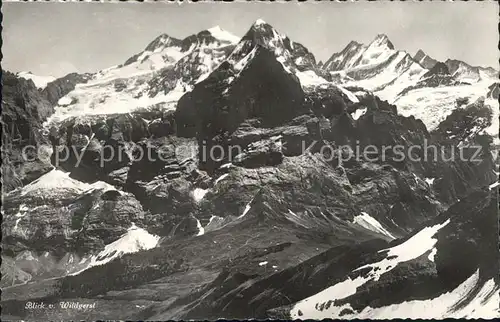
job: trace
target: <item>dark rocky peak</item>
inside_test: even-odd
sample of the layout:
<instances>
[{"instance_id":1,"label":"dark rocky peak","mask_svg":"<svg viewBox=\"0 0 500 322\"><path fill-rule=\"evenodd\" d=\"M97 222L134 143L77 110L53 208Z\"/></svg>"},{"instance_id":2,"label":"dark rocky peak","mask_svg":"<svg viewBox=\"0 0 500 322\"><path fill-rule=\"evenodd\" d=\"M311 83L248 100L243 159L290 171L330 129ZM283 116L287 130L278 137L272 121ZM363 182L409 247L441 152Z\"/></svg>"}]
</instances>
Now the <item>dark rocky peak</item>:
<instances>
[{"instance_id":1,"label":"dark rocky peak","mask_svg":"<svg viewBox=\"0 0 500 322\"><path fill-rule=\"evenodd\" d=\"M423 59L423 58L427 56L425 52L423 52L420 48L414 56L414 59L417 61L419 61Z\"/></svg>"},{"instance_id":2,"label":"dark rocky peak","mask_svg":"<svg viewBox=\"0 0 500 322\"><path fill-rule=\"evenodd\" d=\"M424 52L420 49L418 51L413 58L416 61L425 68L428 69L430 69L436 65L437 62L438 61L429 56Z\"/></svg>"},{"instance_id":3,"label":"dark rocky peak","mask_svg":"<svg viewBox=\"0 0 500 322\"><path fill-rule=\"evenodd\" d=\"M271 37L273 36L273 32L277 31L269 24L263 20L258 18L250 28L248 32L244 35L252 38L252 36L256 37L260 36L261 37Z\"/></svg>"},{"instance_id":4,"label":"dark rocky peak","mask_svg":"<svg viewBox=\"0 0 500 322\"><path fill-rule=\"evenodd\" d=\"M305 47L301 44L293 41L287 36L278 32L274 27L259 18L241 39L239 46L244 46L242 43L248 43L252 44L244 47L254 48L257 44L274 52L275 56L280 56L282 61L288 61L287 65L296 66L299 70L312 69L316 67L316 61L314 55Z\"/></svg>"},{"instance_id":5,"label":"dark rocky peak","mask_svg":"<svg viewBox=\"0 0 500 322\"><path fill-rule=\"evenodd\" d=\"M243 37L241 41L250 41L254 45L260 45L264 47L269 47L273 45L275 46L283 43L283 42L287 37L278 33L271 25L260 19L254 23Z\"/></svg>"},{"instance_id":6,"label":"dark rocky peak","mask_svg":"<svg viewBox=\"0 0 500 322\"><path fill-rule=\"evenodd\" d=\"M448 68L450 74L454 74L460 67L471 68L473 67L469 65L462 61L454 59L447 59L445 62L445 63Z\"/></svg>"},{"instance_id":7,"label":"dark rocky peak","mask_svg":"<svg viewBox=\"0 0 500 322\"><path fill-rule=\"evenodd\" d=\"M364 45L358 42L353 40L354 41L350 41L348 45L344 48L344 51L350 49L355 48L357 48Z\"/></svg>"},{"instance_id":8,"label":"dark rocky peak","mask_svg":"<svg viewBox=\"0 0 500 322\"><path fill-rule=\"evenodd\" d=\"M452 59L448 59L444 62L448 67L450 74L458 78L465 78L468 80L474 80L479 81L481 78L480 69L481 71L482 67L472 66L460 60ZM489 73L483 69L484 72Z\"/></svg>"},{"instance_id":9,"label":"dark rocky peak","mask_svg":"<svg viewBox=\"0 0 500 322\"><path fill-rule=\"evenodd\" d=\"M304 94L295 76L287 72L268 48L259 45L248 48L254 54L243 70L234 71L232 65L228 62L221 64L207 79L196 85L193 91L181 98L176 112L179 135L184 136L193 136L195 133L213 135L227 131L232 132L245 118L260 117L265 124L275 127L284 118L292 117L294 108L302 104Z\"/></svg>"},{"instance_id":10,"label":"dark rocky peak","mask_svg":"<svg viewBox=\"0 0 500 322\"><path fill-rule=\"evenodd\" d=\"M438 75L445 76L445 75L449 76L451 75L448 67L445 63L439 62L437 63L436 63L434 67L433 67L423 76L424 78L429 77L434 75Z\"/></svg>"},{"instance_id":11,"label":"dark rocky peak","mask_svg":"<svg viewBox=\"0 0 500 322\"><path fill-rule=\"evenodd\" d=\"M199 47L198 46L208 45L214 43L218 43L219 45L226 44L230 45L235 43L232 39L228 39L231 35L220 28L220 27L216 26L208 30L204 30L196 34L194 34L185 38L181 41L181 45L182 51L186 51L193 46ZM229 37L215 37L220 33L226 33Z\"/></svg>"},{"instance_id":12,"label":"dark rocky peak","mask_svg":"<svg viewBox=\"0 0 500 322\"><path fill-rule=\"evenodd\" d=\"M341 53L346 54L358 52L359 50L363 49L364 45L356 41L351 41L344 49Z\"/></svg>"},{"instance_id":13,"label":"dark rocky peak","mask_svg":"<svg viewBox=\"0 0 500 322\"><path fill-rule=\"evenodd\" d=\"M32 80L28 80L17 76L10 72L2 70L2 120L7 115L13 113L20 117L27 117L27 121L38 124L42 122L53 113L53 109L51 105L37 88Z\"/></svg>"},{"instance_id":14,"label":"dark rocky peak","mask_svg":"<svg viewBox=\"0 0 500 322\"><path fill-rule=\"evenodd\" d=\"M171 37L170 36L166 34L162 34L152 41L145 49L145 51L154 51L160 48L162 48L172 46L178 46L181 42L181 40Z\"/></svg>"},{"instance_id":15,"label":"dark rocky peak","mask_svg":"<svg viewBox=\"0 0 500 322\"><path fill-rule=\"evenodd\" d=\"M347 55L355 53L363 47L364 45L355 41L351 41L340 53L346 55Z\"/></svg>"}]
</instances>

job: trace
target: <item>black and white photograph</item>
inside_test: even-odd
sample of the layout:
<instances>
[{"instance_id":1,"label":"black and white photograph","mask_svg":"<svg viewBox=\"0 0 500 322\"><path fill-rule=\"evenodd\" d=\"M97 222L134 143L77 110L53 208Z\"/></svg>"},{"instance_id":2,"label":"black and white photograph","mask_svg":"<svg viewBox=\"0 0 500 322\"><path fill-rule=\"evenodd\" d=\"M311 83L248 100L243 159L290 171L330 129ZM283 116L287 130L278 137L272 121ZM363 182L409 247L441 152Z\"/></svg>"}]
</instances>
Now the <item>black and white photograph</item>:
<instances>
[{"instance_id":1,"label":"black and white photograph","mask_svg":"<svg viewBox=\"0 0 500 322\"><path fill-rule=\"evenodd\" d=\"M161 321L376 319L500 319L499 184L499 3L495 1L87 1L2 1L2 104L2 164L1 319L5 321L148 320Z\"/></svg>"}]
</instances>

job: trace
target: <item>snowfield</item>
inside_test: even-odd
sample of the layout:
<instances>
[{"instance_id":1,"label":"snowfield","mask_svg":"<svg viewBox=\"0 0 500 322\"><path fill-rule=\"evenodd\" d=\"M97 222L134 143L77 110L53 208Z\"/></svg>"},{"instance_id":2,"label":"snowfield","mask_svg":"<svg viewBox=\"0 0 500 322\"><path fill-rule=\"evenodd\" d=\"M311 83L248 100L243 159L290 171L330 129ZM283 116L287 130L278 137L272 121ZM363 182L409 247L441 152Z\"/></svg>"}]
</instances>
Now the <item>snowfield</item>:
<instances>
[{"instance_id":1,"label":"snowfield","mask_svg":"<svg viewBox=\"0 0 500 322\"><path fill-rule=\"evenodd\" d=\"M449 218L444 223L429 227L423 229L402 244L378 252L387 252L386 257L379 262L362 266L354 270L354 272L367 268L371 269L369 273L365 276L359 276L353 279L349 278L295 304L290 313L292 319L310 319L339 318L341 313L345 306L339 307L332 305L322 310L317 309L316 306L321 307L329 301L346 298L352 295L356 294L357 288L370 281L378 281L381 276L389 272L393 269L400 263L406 262L419 257L424 254L433 250L437 241L433 236L450 222ZM405 314L400 313L399 317L405 317Z\"/></svg>"},{"instance_id":2,"label":"snowfield","mask_svg":"<svg viewBox=\"0 0 500 322\"><path fill-rule=\"evenodd\" d=\"M457 99L462 98L469 98L469 102L473 102L480 98L485 96L487 88L484 84L480 83L472 85L446 86L432 88L428 87L412 90L406 94L398 98L393 103L398 107L398 112L404 116L413 116L423 121L429 131L433 130L449 115L457 108Z\"/></svg>"},{"instance_id":3,"label":"snowfield","mask_svg":"<svg viewBox=\"0 0 500 322\"><path fill-rule=\"evenodd\" d=\"M166 110L175 110L178 101L185 93L190 92L195 84L205 79L222 61L225 57L224 48L239 41L239 38L217 26L207 30L216 40L209 42L194 42L187 48L183 48L175 43L169 36L163 35L159 37L143 51L125 64L111 67L95 73L87 83L76 85L75 89L60 99L54 113L46 123L58 122L73 116L111 114L123 114L132 112L137 109L158 106ZM175 70L176 79L161 79L161 73L169 69ZM184 79L184 72L193 68L199 74L193 75L193 79ZM167 81L172 82L173 88L168 91L154 86L161 86ZM149 84L152 80L158 78L156 84Z\"/></svg>"}]
</instances>

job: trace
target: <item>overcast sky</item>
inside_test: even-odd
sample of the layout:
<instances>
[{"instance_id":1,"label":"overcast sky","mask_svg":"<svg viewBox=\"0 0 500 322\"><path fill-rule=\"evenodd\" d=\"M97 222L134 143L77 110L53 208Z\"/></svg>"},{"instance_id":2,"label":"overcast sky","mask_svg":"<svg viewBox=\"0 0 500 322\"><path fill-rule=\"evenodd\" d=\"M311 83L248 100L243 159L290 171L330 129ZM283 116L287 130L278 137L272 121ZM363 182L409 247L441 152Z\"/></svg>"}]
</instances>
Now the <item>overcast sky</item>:
<instances>
[{"instance_id":1,"label":"overcast sky","mask_svg":"<svg viewBox=\"0 0 500 322\"><path fill-rule=\"evenodd\" d=\"M3 55L2 68L12 71L29 71L41 75L61 76L73 71L92 72L124 62L127 58L140 51L159 34L166 33L173 37L182 38L217 25L241 37L256 19L261 18L295 41L300 42L313 52L318 60L326 60L332 53L342 50L350 40L368 43L379 33L386 33L397 49L407 50L413 55L420 48L439 61L449 58L461 59L472 65L485 65L498 68L498 4L493 1L447 2L373 2L361 1L353 3L324 2L290 3L135 3L3 3Z\"/></svg>"}]
</instances>

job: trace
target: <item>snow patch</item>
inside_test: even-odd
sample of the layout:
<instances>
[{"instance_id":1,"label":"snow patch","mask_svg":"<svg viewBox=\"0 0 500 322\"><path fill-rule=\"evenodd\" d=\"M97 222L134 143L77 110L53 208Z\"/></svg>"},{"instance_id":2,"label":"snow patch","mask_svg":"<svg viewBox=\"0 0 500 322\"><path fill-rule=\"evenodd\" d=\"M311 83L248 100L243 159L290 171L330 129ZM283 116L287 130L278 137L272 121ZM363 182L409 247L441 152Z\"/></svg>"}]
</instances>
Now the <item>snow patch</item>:
<instances>
[{"instance_id":1,"label":"snow patch","mask_svg":"<svg viewBox=\"0 0 500 322\"><path fill-rule=\"evenodd\" d=\"M317 75L314 71L309 70L307 71L296 71L295 75L299 78L300 84L304 87L317 86L322 84L329 83L325 79Z\"/></svg>"},{"instance_id":2,"label":"snow patch","mask_svg":"<svg viewBox=\"0 0 500 322\"><path fill-rule=\"evenodd\" d=\"M234 166L232 163L226 163L222 165L218 168L223 169L230 168Z\"/></svg>"},{"instance_id":3,"label":"snow patch","mask_svg":"<svg viewBox=\"0 0 500 322\"><path fill-rule=\"evenodd\" d=\"M351 102L355 103L359 103L359 99L354 94L343 87L341 86L337 86L347 97Z\"/></svg>"},{"instance_id":4,"label":"snow patch","mask_svg":"<svg viewBox=\"0 0 500 322\"><path fill-rule=\"evenodd\" d=\"M489 186L489 190L491 190L491 189L495 188L500 185L500 182L498 181L490 185Z\"/></svg>"},{"instance_id":5,"label":"snow patch","mask_svg":"<svg viewBox=\"0 0 500 322\"><path fill-rule=\"evenodd\" d=\"M428 257L429 260L434 262L435 255L437 254L437 249L434 247L431 251Z\"/></svg>"},{"instance_id":6,"label":"snow patch","mask_svg":"<svg viewBox=\"0 0 500 322\"><path fill-rule=\"evenodd\" d=\"M196 202L197 202L201 201L204 197L209 191L209 189L207 189L195 188L193 192L193 197L195 201Z\"/></svg>"},{"instance_id":7,"label":"snow patch","mask_svg":"<svg viewBox=\"0 0 500 322\"><path fill-rule=\"evenodd\" d=\"M257 19L254 24L254 25L258 26L259 25L267 24L266 23L265 21L261 19Z\"/></svg>"},{"instance_id":8,"label":"snow patch","mask_svg":"<svg viewBox=\"0 0 500 322\"><path fill-rule=\"evenodd\" d=\"M261 266L264 266L268 264L268 261L262 261L264 262L261 262L257 265Z\"/></svg>"},{"instance_id":9,"label":"snow patch","mask_svg":"<svg viewBox=\"0 0 500 322\"><path fill-rule=\"evenodd\" d=\"M243 212L238 218L241 218L245 216L251 208L251 202L249 203L245 206L245 208Z\"/></svg>"},{"instance_id":10,"label":"snow patch","mask_svg":"<svg viewBox=\"0 0 500 322\"><path fill-rule=\"evenodd\" d=\"M425 182L430 185L432 185L435 180L435 178L425 178Z\"/></svg>"},{"instance_id":11,"label":"snow patch","mask_svg":"<svg viewBox=\"0 0 500 322\"><path fill-rule=\"evenodd\" d=\"M366 229L379 233L388 237L392 239L397 239L388 231L374 218L365 212L362 212L361 215L354 217L353 223L358 225Z\"/></svg>"},{"instance_id":12,"label":"snow patch","mask_svg":"<svg viewBox=\"0 0 500 322\"><path fill-rule=\"evenodd\" d=\"M13 231L17 231L18 229L19 222L21 221L23 217L25 217L29 209L26 205L22 204L19 207L18 212L15 214L16 220L15 224L13 228Z\"/></svg>"},{"instance_id":13,"label":"snow patch","mask_svg":"<svg viewBox=\"0 0 500 322\"><path fill-rule=\"evenodd\" d=\"M351 113L351 115L354 120L358 120L362 115L366 114L367 110L366 106L365 108L358 108L355 112Z\"/></svg>"},{"instance_id":14,"label":"snow patch","mask_svg":"<svg viewBox=\"0 0 500 322\"><path fill-rule=\"evenodd\" d=\"M67 106L71 104L72 103L72 99L66 96L59 98L57 105L58 104L60 106Z\"/></svg>"},{"instance_id":15,"label":"snow patch","mask_svg":"<svg viewBox=\"0 0 500 322\"><path fill-rule=\"evenodd\" d=\"M204 235L205 231L201 224L201 222L196 218L195 218L197 222L197 224L198 232L196 236L199 236Z\"/></svg>"},{"instance_id":16,"label":"snow patch","mask_svg":"<svg viewBox=\"0 0 500 322\"><path fill-rule=\"evenodd\" d=\"M225 179L225 178L230 175L227 173L225 174L224 174L217 178L214 183L214 186L218 184L221 180Z\"/></svg>"}]
</instances>

